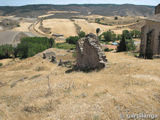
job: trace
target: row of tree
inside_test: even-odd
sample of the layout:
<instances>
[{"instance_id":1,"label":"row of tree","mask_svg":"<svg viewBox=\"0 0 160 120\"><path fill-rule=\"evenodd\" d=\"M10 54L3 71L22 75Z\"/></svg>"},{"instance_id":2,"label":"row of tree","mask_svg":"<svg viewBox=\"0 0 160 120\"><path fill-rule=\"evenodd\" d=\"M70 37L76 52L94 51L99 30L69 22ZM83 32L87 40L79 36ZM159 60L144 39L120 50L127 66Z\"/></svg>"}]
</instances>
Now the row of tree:
<instances>
[{"instance_id":1,"label":"row of tree","mask_svg":"<svg viewBox=\"0 0 160 120\"><path fill-rule=\"evenodd\" d=\"M55 46L55 41L53 39L49 39L45 37L28 37L21 39L21 42L15 47L14 47L11 45L1 45L0 48L0 59L8 58L13 57L25 58L34 56L34 55L47 49Z\"/></svg>"},{"instance_id":2,"label":"row of tree","mask_svg":"<svg viewBox=\"0 0 160 120\"><path fill-rule=\"evenodd\" d=\"M122 34L118 34L118 35L114 33L115 32L108 30L110 31L104 32L100 35L99 36L100 30L98 27L96 30L97 35L99 38L99 40L107 43L111 42L120 41L118 48L118 51L127 51L134 50L136 48L134 42L133 38L140 38L141 34L141 32L136 30L131 31L125 30L124 30ZM78 40L86 35L85 32L81 31L82 32L79 32L78 36L71 36L66 39L66 42L70 44L76 44Z\"/></svg>"}]
</instances>

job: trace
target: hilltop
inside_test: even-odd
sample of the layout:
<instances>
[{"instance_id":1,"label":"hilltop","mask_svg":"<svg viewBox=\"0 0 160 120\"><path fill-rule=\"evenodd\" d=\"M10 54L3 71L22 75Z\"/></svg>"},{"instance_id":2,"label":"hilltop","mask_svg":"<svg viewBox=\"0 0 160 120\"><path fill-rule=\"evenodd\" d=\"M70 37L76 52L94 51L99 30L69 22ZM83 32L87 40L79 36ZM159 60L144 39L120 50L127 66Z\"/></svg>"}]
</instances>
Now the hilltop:
<instances>
[{"instance_id":1,"label":"hilltop","mask_svg":"<svg viewBox=\"0 0 160 120\"><path fill-rule=\"evenodd\" d=\"M159 119L160 112L159 114L160 103L159 99L160 97L160 80L159 82L160 75L159 71L160 59L150 60L139 59L128 55L124 53L106 53L109 62L108 67L98 72L93 71L89 73L77 72L66 73L64 72L71 68L60 67L42 58L38 55L22 60L14 59L16 60L9 60L5 59L0 61L3 65L0 69L0 74L1 78L0 85L0 104L1 108L0 113L0 117L5 120L12 120L13 118L16 120L45 120L59 120L57 119L66 120L74 119L85 120L120 120L120 115L123 115L136 113L147 113L159 115L157 119ZM59 56L56 56L65 60L73 60L71 53L63 50L58 50L51 48Z\"/></svg>"},{"instance_id":2,"label":"hilltop","mask_svg":"<svg viewBox=\"0 0 160 120\"><path fill-rule=\"evenodd\" d=\"M10 15L14 15L18 17L37 17L43 14L45 14L49 12L50 11L76 11L76 13L69 13L65 14L65 12L63 15L65 18L69 16L80 15L90 15L95 14L105 16L144 16L149 16L154 14L154 6L137 5L127 4L120 5L112 4L82 4L76 5L78 4L62 5L47 5L43 4L45 5L35 5L17 6L4 6L0 7L0 15L3 16ZM54 14L58 16L59 16L59 14L59 13ZM60 16L61 17L62 17L62 13Z\"/></svg>"}]
</instances>

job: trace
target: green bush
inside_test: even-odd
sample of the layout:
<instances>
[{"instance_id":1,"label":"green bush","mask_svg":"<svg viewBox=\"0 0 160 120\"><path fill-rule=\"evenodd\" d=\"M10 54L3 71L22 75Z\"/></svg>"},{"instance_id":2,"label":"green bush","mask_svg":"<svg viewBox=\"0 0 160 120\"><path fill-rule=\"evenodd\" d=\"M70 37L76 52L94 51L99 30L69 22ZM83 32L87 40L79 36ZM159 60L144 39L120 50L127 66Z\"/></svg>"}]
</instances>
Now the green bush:
<instances>
[{"instance_id":1,"label":"green bush","mask_svg":"<svg viewBox=\"0 0 160 120\"><path fill-rule=\"evenodd\" d=\"M71 36L66 39L66 43L72 44L76 44L79 39L79 37L77 36Z\"/></svg>"},{"instance_id":2,"label":"green bush","mask_svg":"<svg viewBox=\"0 0 160 120\"><path fill-rule=\"evenodd\" d=\"M55 43L53 39L49 39L45 37L25 37L27 38L23 38L19 44L17 46L15 50L16 55L21 58L25 58L34 56L34 55L47 49L55 46Z\"/></svg>"},{"instance_id":3,"label":"green bush","mask_svg":"<svg viewBox=\"0 0 160 120\"><path fill-rule=\"evenodd\" d=\"M120 34L117 35L117 40L121 40L122 39L122 35Z\"/></svg>"},{"instance_id":4,"label":"green bush","mask_svg":"<svg viewBox=\"0 0 160 120\"><path fill-rule=\"evenodd\" d=\"M86 33L82 31L81 30L78 34L79 38L82 38L86 36Z\"/></svg>"},{"instance_id":5,"label":"green bush","mask_svg":"<svg viewBox=\"0 0 160 120\"><path fill-rule=\"evenodd\" d=\"M141 32L137 30L133 30L132 32L131 30L131 36L134 38L140 38L141 36Z\"/></svg>"},{"instance_id":6,"label":"green bush","mask_svg":"<svg viewBox=\"0 0 160 120\"><path fill-rule=\"evenodd\" d=\"M73 50L77 47L73 44L63 43L57 43L56 46L56 48L69 50Z\"/></svg>"},{"instance_id":7,"label":"green bush","mask_svg":"<svg viewBox=\"0 0 160 120\"><path fill-rule=\"evenodd\" d=\"M113 41L113 43L116 39L116 34L112 31L106 31L108 32L103 32L101 36L103 36L105 41L108 42Z\"/></svg>"},{"instance_id":8,"label":"green bush","mask_svg":"<svg viewBox=\"0 0 160 120\"><path fill-rule=\"evenodd\" d=\"M132 39L126 39L126 50L129 51L133 51L137 48L136 47L134 43L134 40Z\"/></svg>"},{"instance_id":9,"label":"green bush","mask_svg":"<svg viewBox=\"0 0 160 120\"><path fill-rule=\"evenodd\" d=\"M0 67L1 66L4 64L0 63Z\"/></svg>"},{"instance_id":10,"label":"green bush","mask_svg":"<svg viewBox=\"0 0 160 120\"><path fill-rule=\"evenodd\" d=\"M101 19L100 18L96 18L95 21L95 23L100 23Z\"/></svg>"},{"instance_id":11,"label":"green bush","mask_svg":"<svg viewBox=\"0 0 160 120\"><path fill-rule=\"evenodd\" d=\"M8 58L13 57L14 51L14 47L11 45L5 44L7 45L1 45L0 48L0 59Z\"/></svg>"},{"instance_id":12,"label":"green bush","mask_svg":"<svg viewBox=\"0 0 160 120\"><path fill-rule=\"evenodd\" d=\"M132 39L132 34L127 30L123 30L122 36L126 37L124 38L127 39Z\"/></svg>"},{"instance_id":13,"label":"green bush","mask_svg":"<svg viewBox=\"0 0 160 120\"><path fill-rule=\"evenodd\" d=\"M115 18L114 16L114 20L118 20L118 19L117 15Z\"/></svg>"}]
</instances>

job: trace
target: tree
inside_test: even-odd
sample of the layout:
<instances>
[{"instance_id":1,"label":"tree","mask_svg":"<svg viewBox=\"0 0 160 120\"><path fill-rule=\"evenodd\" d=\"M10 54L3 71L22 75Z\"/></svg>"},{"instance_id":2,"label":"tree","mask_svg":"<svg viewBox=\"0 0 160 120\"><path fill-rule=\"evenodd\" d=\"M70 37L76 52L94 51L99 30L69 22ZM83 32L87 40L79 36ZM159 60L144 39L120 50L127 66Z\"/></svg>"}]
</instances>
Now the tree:
<instances>
[{"instance_id":1,"label":"tree","mask_svg":"<svg viewBox=\"0 0 160 120\"><path fill-rule=\"evenodd\" d=\"M141 36L141 32L137 30L133 30L132 32L131 30L131 36L134 38L140 38Z\"/></svg>"},{"instance_id":2,"label":"tree","mask_svg":"<svg viewBox=\"0 0 160 120\"><path fill-rule=\"evenodd\" d=\"M132 39L132 37L131 33L127 30L123 30L122 36L126 38L124 39Z\"/></svg>"},{"instance_id":3,"label":"tree","mask_svg":"<svg viewBox=\"0 0 160 120\"><path fill-rule=\"evenodd\" d=\"M136 49L136 47L130 33L128 30L124 30L122 36L122 38L118 46L117 51L117 52L128 51L132 51Z\"/></svg>"},{"instance_id":4,"label":"tree","mask_svg":"<svg viewBox=\"0 0 160 120\"><path fill-rule=\"evenodd\" d=\"M102 33L103 36L106 42L115 41L116 39L116 34L113 33L115 32L109 31Z\"/></svg>"},{"instance_id":5,"label":"tree","mask_svg":"<svg viewBox=\"0 0 160 120\"><path fill-rule=\"evenodd\" d=\"M85 37L86 35L86 33L82 31L81 30L78 34L79 38Z\"/></svg>"},{"instance_id":6,"label":"tree","mask_svg":"<svg viewBox=\"0 0 160 120\"><path fill-rule=\"evenodd\" d=\"M0 48L0 59L9 58L13 56L14 52L14 47L11 45L7 44L5 45L1 45Z\"/></svg>"},{"instance_id":7,"label":"tree","mask_svg":"<svg viewBox=\"0 0 160 120\"><path fill-rule=\"evenodd\" d=\"M117 51L118 52L126 51L127 50L126 47L127 49L126 44L125 36L122 36L122 38L118 46Z\"/></svg>"},{"instance_id":8,"label":"tree","mask_svg":"<svg viewBox=\"0 0 160 120\"><path fill-rule=\"evenodd\" d=\"M97 36L98 36L100 32L100 28L97 28L96 31Z\"/></svg>"},{"instance_id":9,"label":"tree","mask_svg":"<svg viewBox=\"0 0 160 120\"><path fill-rule=\"evenodd\" d=\"M134 43L134 40L132 39L126 39L126 50L129 51L133 51L137 48L136 47Z\"/></svg>"},{"instance_id":10,"label":"tree","mask_svg":"<svg viewBox=\"0 0 160 120\"><path fill-rule=\"evenodd\" d=\"M117 15L114 19L114 20L118 20L118 19Z\"/></svg>"},{"instance_id":11,"label":"tree","mask_svg":"<svg viewBox=\"0 0 160 120\"><path fill-rule=\"evenodd\" d=\"M49 40L49 47L52 48L55 44L54 40L51 38Z\"/></svg>"},{"instance_id":12,"label":"tree","mask_svg":"<svg viewBox=\"0 0 160 120\"><path fill-rule=\"evenodd\" d=\"M77 36L71 36L66 39L66 43L72 44L76 44L79 39L79 37Z\"/></svg>"}]
</instances>

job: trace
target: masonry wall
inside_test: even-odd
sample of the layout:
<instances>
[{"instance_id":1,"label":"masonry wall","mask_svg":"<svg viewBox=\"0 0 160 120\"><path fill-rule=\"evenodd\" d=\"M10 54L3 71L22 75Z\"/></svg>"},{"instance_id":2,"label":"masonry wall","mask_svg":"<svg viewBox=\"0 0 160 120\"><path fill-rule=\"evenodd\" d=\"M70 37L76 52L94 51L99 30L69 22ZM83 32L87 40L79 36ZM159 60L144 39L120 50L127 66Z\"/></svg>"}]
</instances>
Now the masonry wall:
<instances>
[{"instance_id":1,"label":"masonry wall","mask_svg":"<svg viewBox=\"0 0 160 120\"><path fill-rule=\"evenodd\" d=\"M155 14L160 14L160 4L157 6L156 6L155 10Z\"/></svg>"},{"instance_id":2,"label":"masonry wall","mask_svg":"<svg viewBox=\"0 0 160 120\"><path fill-rule=\"evenodd\" d=\"M153 53L153 55L160 55L160 42L159 38L160 34L160 22L156 22L149 20L148 21L147 19L146 24L143 28L142 26L142 35L140 49L140 56L144 57L142 56L145 55L146 50L147 38L147 33L150 33L148 32L153 31L153 36L151 42Z\"/></svg>"}]
</instances>

